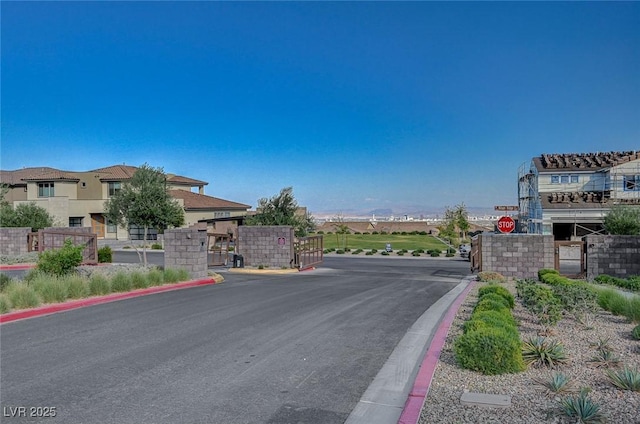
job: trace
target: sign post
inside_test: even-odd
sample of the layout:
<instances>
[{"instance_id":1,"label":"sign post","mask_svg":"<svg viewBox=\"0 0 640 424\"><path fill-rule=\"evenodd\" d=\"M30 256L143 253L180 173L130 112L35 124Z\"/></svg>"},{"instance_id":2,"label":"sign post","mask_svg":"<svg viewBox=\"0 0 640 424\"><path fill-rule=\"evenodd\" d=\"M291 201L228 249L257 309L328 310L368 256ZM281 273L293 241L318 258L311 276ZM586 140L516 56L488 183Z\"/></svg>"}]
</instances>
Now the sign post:
<instances>
[{"instance_id":1,"label":"sign post","mask_svg":"<svg viewBox=\"0 0 640 424\"><path fill-rule=\"evenodd\" d=\"M506 216L502 216L498 221L497 226L498 230L502 233L511 233L515 228L515 222L512 217Z\"/></svg>"}]
</instances>

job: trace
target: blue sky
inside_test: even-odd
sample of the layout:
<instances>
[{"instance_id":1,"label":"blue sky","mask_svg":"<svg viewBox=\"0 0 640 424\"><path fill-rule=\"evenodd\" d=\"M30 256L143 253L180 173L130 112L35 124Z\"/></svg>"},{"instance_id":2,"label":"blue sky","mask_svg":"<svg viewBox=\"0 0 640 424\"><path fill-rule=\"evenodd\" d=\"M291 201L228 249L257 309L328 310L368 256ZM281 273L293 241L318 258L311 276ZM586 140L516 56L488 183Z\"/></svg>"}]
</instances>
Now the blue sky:
<instances>
[{"instance_id":1,"label":"blue sky","mask_svg":"<svg viewBox=\"0 0 640 424\"><path fill-rule=\"evenodd\" d=\"M9 170L38 165L80 171L121 163L162 167L165 171L208 181L207 194L255 206L259 198L273 195L291 185L300 204L308 206L311 212L392 209L398 214L462 203L474 207L517 204L517 168L538 154L640 149L640 3L634 2L241 2L1 2L2 93L1 169Z\"/></svg>"}]
</instances>

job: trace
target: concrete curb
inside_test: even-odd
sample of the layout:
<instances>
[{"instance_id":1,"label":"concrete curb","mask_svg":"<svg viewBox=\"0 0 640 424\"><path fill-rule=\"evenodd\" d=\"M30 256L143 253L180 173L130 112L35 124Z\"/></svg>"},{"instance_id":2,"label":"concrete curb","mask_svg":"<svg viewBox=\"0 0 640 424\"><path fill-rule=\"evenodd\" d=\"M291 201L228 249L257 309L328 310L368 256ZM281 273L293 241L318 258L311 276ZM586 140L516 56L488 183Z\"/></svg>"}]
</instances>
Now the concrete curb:
<instances>
[{"instance_id":1,"label":"concrete curb","mask_svg":"<svg viewBox=\"0 0 640 424\"><path fill-rule=\"evenodd\" d=\"M290 269L266 269L244 268L229 268L228 272L232 273L241 274L267 275L277 275L292 274L296 274L300 272L299 270L294 268Z\"/></svg>"},{"instance_id":2,"label":"concrete curb","mask_svg":"<svg viewBox=\"0 0 640 424\"><path fill-rule=\"evenodd\" d=\"M476 285L477 281L472 280L452 304L440 324L434 336L431 341L429 348L423 359L420 369L399 420L397 424L417 424L420 418L421 411L429 391L430 385L433 378L438 361L449 330L460 306L472 288Z\"/></svg>"},{"instance_id":3,"label":"concrete curb","mask_svg":"<svg viewBox=\"0 0 640 424\"><path fill-rule=\"evenodd\" d=\"M195 280L173 284L170 284L131 291L124 293L113 293L108 295L92 297L85 299L74 300L56 304L49 304L35 308L15 311L0 315L0 324L66 311L95 305L158 293L183 289L202 285L217 284L216 280L210 278L205 279Z\"/></svg>"},{"instance_id":4,"label":"concrete curb","mask_svg":"<svg viewBox=\"0 0 640 424\"><path fill-rule=\"evenodd\" d=\"M407 409L407 414L415 409L412 404L419 401L415 423L419 417L424 397L420 400L417 396L425 383L428 390L429 381L416 383L422 362L422 367L428 367L428 362L425 362L425 352L428 348L437 350L438 354L442 348L450 323L445 326L447 317L451 316L451 322L460 304L470 289L474 276L469 276L464 279L456 286L438 300L417 319L398 344L346 420L344 424L396 424ZM434 338L438 333L442 333L444 337Z\"/></svg>"}]
</instances>

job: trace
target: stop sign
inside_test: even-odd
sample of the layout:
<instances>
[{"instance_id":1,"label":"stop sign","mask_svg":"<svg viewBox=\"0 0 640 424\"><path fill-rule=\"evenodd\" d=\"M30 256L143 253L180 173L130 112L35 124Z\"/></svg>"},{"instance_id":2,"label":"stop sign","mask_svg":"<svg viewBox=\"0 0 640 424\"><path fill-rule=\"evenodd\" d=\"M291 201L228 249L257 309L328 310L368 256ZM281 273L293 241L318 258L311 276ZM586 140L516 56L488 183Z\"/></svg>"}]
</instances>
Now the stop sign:
<instances>
[{"instance_id":1,"label":"stop sign","mask_svg":"<svg viewBox=\"0 0 640 424\"><path fill-rule=\"evenodd\" d=\"M503 216L498 220L497 227L500 232L505 233L511 233L515 228L515 222L511 217L507 216Z\"/></svg>"}]
</instances>

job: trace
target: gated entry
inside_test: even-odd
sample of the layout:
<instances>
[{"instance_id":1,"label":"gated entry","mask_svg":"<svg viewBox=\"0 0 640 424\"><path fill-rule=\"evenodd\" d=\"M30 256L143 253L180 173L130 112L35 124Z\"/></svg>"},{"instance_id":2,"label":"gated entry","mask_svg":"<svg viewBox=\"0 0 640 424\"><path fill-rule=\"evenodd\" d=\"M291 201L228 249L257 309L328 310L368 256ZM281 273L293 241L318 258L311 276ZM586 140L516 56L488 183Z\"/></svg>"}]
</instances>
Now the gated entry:
<instances>
[{"instance_id":1,"label":"gated entry","mask_svg":"<svg viewBox=\"0 0 640 424\"><path fill-rule=\"evenodd\" d=\"M321 264L323 260L323 236L315 236L298 238L294 243L294 258L293 262L294 267L301 270L310 268Z\"/></svg>"},{"instance_id":2,"label":"gated entry","mask_svg":"<svg viewBox=\"0 0 640 424\"><path fill-rule=\"evenodd\" d=\"M584 249L585 243L582 241L555 241L555 269L562 275L570 277L579 277L583 276L585 272L584 253Z\"/></svg>"},{"instance_id":3,"label":"gated entry","mask_svg":"<svg viewBox=\"0 0 640 424\"><path fill-rule=\"evenodd\" d=\"M229 246L231 238L231 234L213 233L207 233L208 239L208 245L207 250L209 253L209 257L208 266L226 266L228 262L228 258Z\"/></svg>"}]
</instances>

